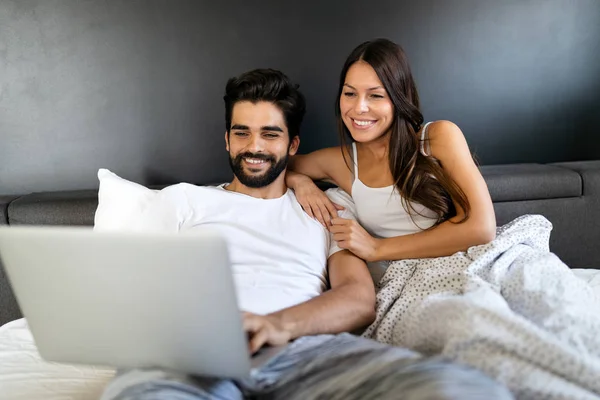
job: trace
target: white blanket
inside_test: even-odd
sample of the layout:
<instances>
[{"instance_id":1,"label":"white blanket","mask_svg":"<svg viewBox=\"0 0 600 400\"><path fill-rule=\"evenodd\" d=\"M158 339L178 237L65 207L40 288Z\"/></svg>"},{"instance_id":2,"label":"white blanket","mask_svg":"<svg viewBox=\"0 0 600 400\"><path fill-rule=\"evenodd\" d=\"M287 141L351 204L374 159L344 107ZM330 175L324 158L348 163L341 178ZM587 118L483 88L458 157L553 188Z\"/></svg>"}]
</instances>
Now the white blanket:
<instances>
[{"instance_id":1,"label":"white blanket","mask_svg":"<svg viewBox=\"0 0 600 400\"><path fill-rule=\"evenodd\" d=\"M428 354L441 354L451 359L477 368L507 385L518 398L529 399L556 398L600 399L600 298L588 284L575 276L571 270L547 249L552 224L542 216L524 216L498 229L497 238L489 244L470 248L467 252L460 252L448 257L392 262L379 285L377 319L363 335L386 343L410 348Z\"/></svg>"},{"instance_id":2,"label":"white blanket","mask_svg":"<svg viewBox=\"0 0 600 400\"><path fill-rule=\"evenodd\" d=\"M43 360L40 356L25 319L20 319L8 323L0 327L0 400L98 400L105 386L115 373L113 369L89 366L56 363Z\"/></svg>"}]
</instances>

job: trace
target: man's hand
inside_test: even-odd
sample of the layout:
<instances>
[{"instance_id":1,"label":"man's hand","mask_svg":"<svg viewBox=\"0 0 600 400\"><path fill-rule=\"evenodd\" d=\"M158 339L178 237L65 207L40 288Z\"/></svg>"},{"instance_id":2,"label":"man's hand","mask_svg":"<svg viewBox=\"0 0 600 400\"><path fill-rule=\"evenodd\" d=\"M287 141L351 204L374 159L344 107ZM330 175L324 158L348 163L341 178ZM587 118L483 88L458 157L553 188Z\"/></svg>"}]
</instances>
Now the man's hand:
<instances>
[{"instance_id":1,"label":"man's hand","mask_svg":"<svg viewBox=\"0 0 600 400\"><path fill-rule=\"evenodd\" d=\"M249 347L251 354L253 354L266 344L274 346L283 345L289 342L292 338L291 333L284 329L282 324L277 317L268 315L264 316L245 312L243 315L243 325L244 329L249 335Z\"/></svg>"},{"instance_id":2,"label":"man's hand","mask_svg":"<svg viewBox=\"0 0 600 400\"><path fill-rule=\"evenodd\" d=\"M340 248L349 250L357 256L366 261L376 261L377 253L380 240L373 237L355 220L339 218L334 218L329 231L333 234L333 238L337 243Z\"/></svg>"}]
</instances>

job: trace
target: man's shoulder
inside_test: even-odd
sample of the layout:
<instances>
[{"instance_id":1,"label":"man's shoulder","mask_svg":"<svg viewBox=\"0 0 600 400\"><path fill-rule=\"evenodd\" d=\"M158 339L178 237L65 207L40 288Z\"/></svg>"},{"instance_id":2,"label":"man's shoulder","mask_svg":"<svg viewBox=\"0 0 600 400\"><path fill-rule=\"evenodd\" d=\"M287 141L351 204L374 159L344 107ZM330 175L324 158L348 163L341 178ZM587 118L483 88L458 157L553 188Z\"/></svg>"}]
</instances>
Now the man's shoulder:
<instances>
[{"instance_id":1,"label":"man's shoulder","mask_svg":"<svg viewBox=\"0 0 600 400\"><path fill-rule=\"evenodd\" d=\"M294 209L299 219L304 223L306 223L306 227L310 229L315 229L327 233L326 228L314 218L310 217L304 210L297 199L294 193L290 188L286 194L289 201L290 206Z\"/></svg>"},{"instance_id":2,"label":"man's shoulder","mask_svg":"<svg viewBox=\"0 0 600 400\"><path fill-rule=\"evenodd\" d=\"M338 215L342 218L353 219L357 219L357 213L356 206L352 197L346 192L340 188L331 188L333 189L328 189L325 193L332 202L344 207L344 210L338 211Z\"/></svg>"},{"instance_id":3,"label":"man's shoulder","mask_svg":"<svg viewBox=\"0 0 600 400\"><path fill-rule=\"evenodd\" d=\"M346 204L354 204L352 197L346 192L342 189L338 187L330 189L329 189L325 191L325 194L333 201L340 201L345 203Z\"/></svg>"}]
</instances>

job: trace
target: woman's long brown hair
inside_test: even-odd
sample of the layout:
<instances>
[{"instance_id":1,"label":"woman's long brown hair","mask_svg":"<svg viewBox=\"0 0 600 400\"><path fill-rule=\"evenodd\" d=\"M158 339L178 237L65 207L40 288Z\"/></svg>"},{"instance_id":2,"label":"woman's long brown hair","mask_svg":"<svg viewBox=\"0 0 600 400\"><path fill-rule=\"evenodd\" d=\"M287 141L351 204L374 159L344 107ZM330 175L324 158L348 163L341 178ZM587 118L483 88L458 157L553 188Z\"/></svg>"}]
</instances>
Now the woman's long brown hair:
<instances>
[{"instance_id":1,"label":"woman's long brown hair","mask_svg":"<svg viewBox=\"0 0 600 400\"><path fill-rule=\"evenodd\" d=\"M341 72L335 111L343 152L348 146L348 140L353 141L352 137L341 116L340 99L348 69L356 62L363 61L369 64L376 72L394 106L394 115L389 137L389 166L394 180L394 184L401 196L404 209L408 212L412 219L418 213L410 202L414 202L423 205L437 214L436 225L457 215L455 204L464 211L464 216L457 222L462 223L468 219L470 210L469 202L463 190L451 179L438 162L431 157L424 156L420 151L420 138L418 134L424 121L419 104L419 97L406 55L401 47L385 38L363 43L353 50L347 59Z\"/></svg>"}]
</instances>

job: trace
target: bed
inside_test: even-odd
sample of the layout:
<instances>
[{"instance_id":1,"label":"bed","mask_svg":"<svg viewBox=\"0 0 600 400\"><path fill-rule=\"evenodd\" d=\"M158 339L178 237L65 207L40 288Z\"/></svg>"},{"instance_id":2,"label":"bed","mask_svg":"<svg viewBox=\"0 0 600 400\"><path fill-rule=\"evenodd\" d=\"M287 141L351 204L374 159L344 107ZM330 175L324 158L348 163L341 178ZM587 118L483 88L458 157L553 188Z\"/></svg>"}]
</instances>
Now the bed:
<instances>
[{"instance_id":1,"label":"bed","mask_svg":"<svg viewBox=\"0 0 600 400\"><path fill-rule=\"evenodd\" d=\"M97 400L106 384L114 374L114 370L107 368L61 364L43 361L36 348L35 343L24 318L9 322L0 328L0 398L7 400L33 400L37 399L56 400Z\"/></svg>"},{"instance_id":2,"label":"bed","mask_svg":"<svg viewBox=\"0 0 600 400\"><path fill-rule=\"evenodd\" d=\"M551 221L554 227L549 246L572 270L576 276L588 282L600 297L600 231L596 226L600 216L600 161L587 161L552 164L528 164L489 166L480 167L493 198L498 225L502 225L523 214L541 214ZM9 400L16 399L72 399L76 400L97 399L107 381L114 375L114 370L107 368L69 365L46 362L40 358L25 319L23 319L9 286L3 270L0 264L0 398ZM82 190L79 191L34 193L22 196L0 196L0 224L19 225L92 225L97 204L97 190Z\"/></svg>"}]
</instances>

